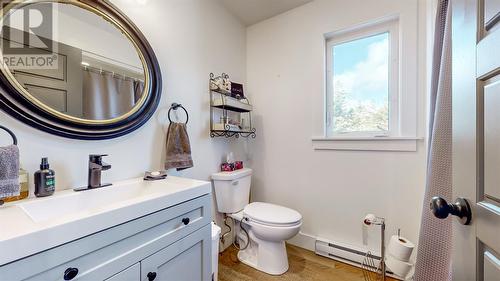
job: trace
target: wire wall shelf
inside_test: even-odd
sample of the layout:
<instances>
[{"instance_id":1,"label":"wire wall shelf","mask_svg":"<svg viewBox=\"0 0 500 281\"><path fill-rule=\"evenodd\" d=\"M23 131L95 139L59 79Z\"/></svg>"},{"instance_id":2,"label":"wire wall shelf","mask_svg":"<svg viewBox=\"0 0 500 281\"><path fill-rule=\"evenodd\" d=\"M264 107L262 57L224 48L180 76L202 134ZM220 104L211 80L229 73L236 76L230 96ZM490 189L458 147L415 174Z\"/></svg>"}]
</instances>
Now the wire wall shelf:
<instances>
[{"instance_id":1,"label":"wire wall shelf","mask_svg":"<svg viewBox=\"0 0 500 281\"><path fill-rule=\"evenodd\" d=\"M247 97L236 95L235 97L227 86L230 83L228 74L223 73L219 76L216 76L212 73L210 73L209 81L210 103L210 135L212 138L217 137L235 138L244 137L256 138L256 130L252 125L252 112L253 108ZM237 116L238 120L231 120L230 116ZM220 122L213 121L220 115Z\"/></svg>"}]
</instances>

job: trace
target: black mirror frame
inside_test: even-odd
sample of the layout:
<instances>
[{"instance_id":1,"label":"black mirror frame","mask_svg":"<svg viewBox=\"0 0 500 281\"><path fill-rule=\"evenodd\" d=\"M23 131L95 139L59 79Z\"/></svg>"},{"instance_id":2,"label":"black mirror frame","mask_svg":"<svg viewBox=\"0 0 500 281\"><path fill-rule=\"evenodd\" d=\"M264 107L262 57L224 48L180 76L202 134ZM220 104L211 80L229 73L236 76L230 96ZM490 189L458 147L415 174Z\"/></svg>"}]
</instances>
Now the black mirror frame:
<instances>
[{"instance_id":1,"label":"black mirror frame","mask_svg":"<svg viewBox=\"0 0 500 281\"><path fill-rule=\"evenodd\" d=\"M144 125L152 116L158 107L161 98L162 80L159 64L152 48L144 36L133 22L116 7L106 0L92 1L94 0L77 0L76 2L92 7L96 9L110 17L129 33L130 37L135 41L139 51L143 54L144 60L149 77L149 86L146 99L139 109L126 118L114 123L104 124L87 124L74 122L57 117L43 110L31 102L12 85L4 74L0 72L0 87L4 90L0 94L0 102L1 110L27 125L54 135L73 139L90 140L100 140L116 138L130 133ZM75 1L56 1L47 1L73 4Z\"/></svg>"}]
</instances>

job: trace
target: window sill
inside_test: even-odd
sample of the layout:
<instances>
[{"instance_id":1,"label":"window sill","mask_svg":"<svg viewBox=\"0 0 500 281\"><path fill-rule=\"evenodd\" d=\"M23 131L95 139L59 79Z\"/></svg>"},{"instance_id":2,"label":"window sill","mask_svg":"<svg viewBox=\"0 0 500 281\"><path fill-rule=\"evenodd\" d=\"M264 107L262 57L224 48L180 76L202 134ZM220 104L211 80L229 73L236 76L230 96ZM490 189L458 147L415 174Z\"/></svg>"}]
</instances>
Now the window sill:
<instances>
[{"instance_id":1,"label":"window sill","mask_svg":"<svg viewBox=\"0 0 500 281\"><path fill-rule=\"evenodd\" d=\"M423 137L312 137L313 150L340 150L363 151L417 151L417 142L423 140Z\"/></svg>"}]
</instances>

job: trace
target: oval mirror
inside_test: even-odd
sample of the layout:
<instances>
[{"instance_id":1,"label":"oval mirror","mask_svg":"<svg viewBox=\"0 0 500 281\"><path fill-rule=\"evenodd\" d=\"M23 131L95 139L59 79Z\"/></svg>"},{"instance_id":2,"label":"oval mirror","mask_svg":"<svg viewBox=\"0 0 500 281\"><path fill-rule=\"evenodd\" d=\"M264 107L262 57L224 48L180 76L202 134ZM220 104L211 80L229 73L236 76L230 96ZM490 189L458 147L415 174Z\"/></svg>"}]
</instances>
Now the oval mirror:
<instances>
[{"instance_id":1,"label":"oval mirror","mask_svg":"<svg viewBox=\"0 0 500 281\"><path fill-rule=\"evenodd\" d=\"M159 102L161 90L161 75L156 58L149 44L134 24L114 6L106 1L69 0L53 1L28 1L11 1L2 9L1 52L2 65L0 81L3 91L0 97L2 109L14 117L34 127L59 136L81 139L106 139L120 136L135 130L147 121L154 112Z\"/></svg>"}]
</instances>

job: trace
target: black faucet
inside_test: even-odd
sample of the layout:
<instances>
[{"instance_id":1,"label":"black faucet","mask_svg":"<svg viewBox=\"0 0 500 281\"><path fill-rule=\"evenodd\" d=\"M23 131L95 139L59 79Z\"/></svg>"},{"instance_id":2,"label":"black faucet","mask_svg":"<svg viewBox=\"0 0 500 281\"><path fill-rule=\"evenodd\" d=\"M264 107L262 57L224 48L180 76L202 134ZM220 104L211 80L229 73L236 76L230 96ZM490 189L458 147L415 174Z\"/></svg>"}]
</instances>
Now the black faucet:
<instances>
[{"instance_id":1,"label":"black faucet","mask_svg":"<svg viewBox=\"0 0 500 281\"><path fill-rule=\"evenodd\" d=\"M109 170L111 167L111 165L106 163L102 161L102 157L107 156L109 156L104 154L105 155L89 155L89 159L88 180L88 187L91 188L96 188L111 185L109 184L104 184L106 185L101 184L101 175L102 171Z\"/></svg>"},{"instance_id":2,"label":"black faucet","mask_svg":"<svg viewBox=\"0 0 500 281\"><path fill-rule=\"evenodd\" d=\"M102 161L102 157L109 156L105 154L101 155L97 155L91 154L93 155L89 155L88 176L88 183L86 187L82 187L74 189L75 191L79 191L108 186L112 184L101 184L101 177L102 171L109 170L112 166Z\"/></svg>"}]
</instances>

